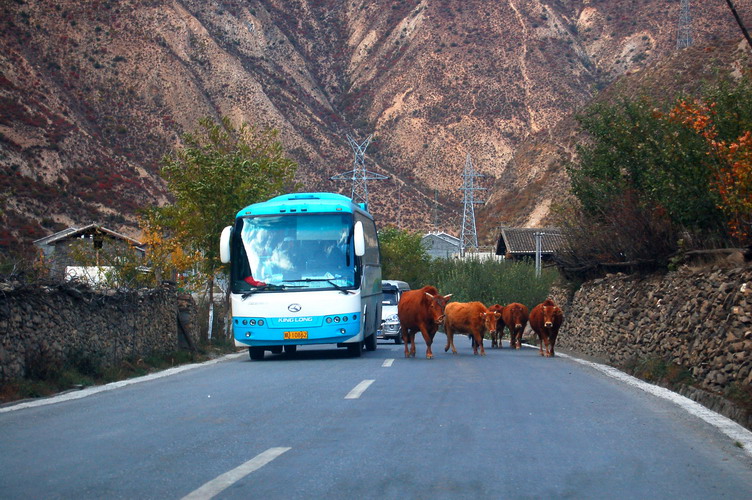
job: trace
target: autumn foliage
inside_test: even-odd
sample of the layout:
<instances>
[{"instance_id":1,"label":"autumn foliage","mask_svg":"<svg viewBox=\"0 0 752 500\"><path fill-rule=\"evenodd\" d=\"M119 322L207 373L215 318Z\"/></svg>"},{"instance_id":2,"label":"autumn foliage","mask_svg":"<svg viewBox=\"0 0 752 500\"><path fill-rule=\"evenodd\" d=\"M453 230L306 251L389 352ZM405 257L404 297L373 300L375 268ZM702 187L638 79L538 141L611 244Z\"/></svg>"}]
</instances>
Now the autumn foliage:
<instances>
[{"instance_id":1,"label":"autumn foliage","mask_svg":"<svg viewBox=\"0 0 752 500\"><path fill-rule=\"evenodd\" d=\"M685 250L752 245L752 72L717 80L693 96L682 96L664 101L640 97L596 104L577 117L586 136L577 149L577 158L566 166L575 203L562 209L559 223L571 237L567 251L560 256L565 268L602 269L609 264L614 269L621 269L629 263L668 266Z\"/></svg>"},{"instance_id":2,"label":"autumn foliage","mask_svg":"<svg viewBox=\"0 0 752 500\"><path fill-rule=\"evenodd\" d=\"M709 164L712 170L712 180L710 188L716 191L720 198L719 207L726 216L730 235L743 244L748 245L752 243L752 132L748 129L735 139L728 140L719 136L719 132L714 119L716 115L716 102L708 103L699 100L680 100L669 116L693 130L705 140L708 146L708 154L715 160Z\"/></svg>"}]
</instances>

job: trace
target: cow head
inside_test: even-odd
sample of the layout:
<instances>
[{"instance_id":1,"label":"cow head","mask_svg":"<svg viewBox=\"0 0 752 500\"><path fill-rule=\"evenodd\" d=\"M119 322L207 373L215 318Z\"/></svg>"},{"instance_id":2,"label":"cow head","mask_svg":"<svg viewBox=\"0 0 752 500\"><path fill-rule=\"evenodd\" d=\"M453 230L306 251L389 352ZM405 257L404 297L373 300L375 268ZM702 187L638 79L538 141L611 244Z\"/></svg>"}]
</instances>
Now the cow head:
<instances>
[{"instance_id":1,"label":"cow head","mask_svg":"<svg viewBox=\"0 0 752 500\"><path fill-rule=\"evenodd\" d=\"M497 322L501 316L501 312L490 310L480 313L480 317L483 319L486 329L492 334L496 333L497 327Z\"/></svg>"},{"instance_id":2,"label":"cow head","mask_svg":"<svg viewBox=\"0 0 752 500\"><path fill-rule=\"evenodd\" d=\"M439 294L435 295L426 292L426 294L430 300L430 310L434 320L437 325L443 324L445 317L445 309L448 302L452 294L450 294L443 296Z\"/></svg>"},{"instance_id":3,"label":"cow head","mask_svg":"<svg viewBox=\"0 0 752 500\"><path fill-rule=\"evenodd\" d=\"M542 312L544 327L547 328L552 328L557 317L562 314L560 309L552 300L548 299L542 304Z\"/></svg>"}]
</instances>

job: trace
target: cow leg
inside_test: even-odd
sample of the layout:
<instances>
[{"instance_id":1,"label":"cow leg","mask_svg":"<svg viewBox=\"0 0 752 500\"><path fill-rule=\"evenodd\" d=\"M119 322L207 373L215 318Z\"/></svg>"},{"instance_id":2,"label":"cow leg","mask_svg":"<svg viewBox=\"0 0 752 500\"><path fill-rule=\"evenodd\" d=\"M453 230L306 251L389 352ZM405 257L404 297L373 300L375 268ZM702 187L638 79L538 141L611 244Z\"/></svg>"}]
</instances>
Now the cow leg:
<instances>
[{"instance_id":1,"label":"cow leg","mask_svg":"<svg viewBox=\"0 0 752 500\"><path fill-rule=\"evenodd\" d=\"M422 329L421 328L421 332L426 343L426 358L428 359L432 359L433 357L431 347L433 339L433 336L431 335L426 331Z\"/></svg>"},{"instance_id":2,"label":"cow leg","mask_svg":"<svg viewBox=\"0 0 752 500\"><path fill-rule=\"evenodd\" d=\"M405 358L409 358L409 348L410 336L409 329L405 328L405 326L401 325L402 334L402 338L404 346L404 350Z\"/></svg>"},{"instance_id":3,"label":"cow leg","mask_svg":"<svg viewBox=\"0 0 752 500\"><path fill-rule=\"evenodd\" d=\"M558 332L553 332L550 337L550 341L551 349L550 348L551 357L555 356L554 348Z\"/></svg>"},{"instance_id":4,"label":"cow leg","mask_svg":"<svg viewBox=\"0 0 752 500\"><path fill-rule=\"evenodd\" d=\"M549 357L551 356L550 349L550 342L548 332L545 332L544 335L543 339L545 344L545 357Z\"/></svg>"},{"instance_id":5,"label":"cow leg","mask_svg":"<svg viewBox=\"0 0 752 500\"><path fill-rule=\"evenodd\" d=\"M417 332L413 331L410 336L411 347L410 350L410 356L414 358L416 354L415 336Z\"/></svg>"},{"instance_id":6,"label":"cow leg","mask_svg":"<svg viewBox=\"0 0 752 500\"><path fill-rule=\"evenodd\" d=\"M541 332L542 333L535 332L539 334L538 335L539 343L538 341L539 347L539 355L541 356L545 356L544 349L543 351L545 333ZM547 345L547 338L545 342Z\"/></svg>"},{"instance_id":7,"label":"cow leg","mask_svg":"<svg viewBox=\"0 0 752 500\"><path fill-rule=\"evenodd\" d=\"M474 355L478 355L478 348L480 348L481 355L485 357L485 350L483 344L483 336L477 332L473 332L473 337L475 341L473 347Z\"/></svg>"},{"instance_id":8,"label":"cow leg","mask_svg":"<svg viewBox=\"0 0 752 500\"><path fill-rule=\"evenodd\" d=\"M454 333L451 327L445 325L445 330L447 338L447 343L444 350L447 352L451 346L452 352L454 354L458 354L454 345L453 338Z\"/></svg>"}]
</instances>

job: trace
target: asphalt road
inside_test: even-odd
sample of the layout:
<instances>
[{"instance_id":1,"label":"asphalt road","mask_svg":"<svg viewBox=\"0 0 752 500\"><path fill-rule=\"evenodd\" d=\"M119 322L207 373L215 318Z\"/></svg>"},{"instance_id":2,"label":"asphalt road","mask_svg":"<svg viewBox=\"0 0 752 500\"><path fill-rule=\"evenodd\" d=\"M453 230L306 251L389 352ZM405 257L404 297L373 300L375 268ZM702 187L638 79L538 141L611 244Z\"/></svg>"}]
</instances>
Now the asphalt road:
<instances>
[{"instance_id":1,"label":"asphalt road","mask_svg":"<svg viewBox=\"0 0 752 500\"><path fill-rule=\"evenodd\" d=\"M459 355L444 354L445 335L437 334L433 360L426 360L424 345L418 344L418 358L405 360L402 347L387 342L358 359L348 358L344 349L302 348L294 357L268 354L263 362L250 362L247 355L76 399L41 406L0 412L0 498L142 499L219 498L235 499L472 498L679 498L683 499L752 498L752 456L715 428L676 406L567 358L539 358L536 348L487 350L487 357L473 356L469 341L463 335L455 338Z\"/></svg>"}]
</instances>

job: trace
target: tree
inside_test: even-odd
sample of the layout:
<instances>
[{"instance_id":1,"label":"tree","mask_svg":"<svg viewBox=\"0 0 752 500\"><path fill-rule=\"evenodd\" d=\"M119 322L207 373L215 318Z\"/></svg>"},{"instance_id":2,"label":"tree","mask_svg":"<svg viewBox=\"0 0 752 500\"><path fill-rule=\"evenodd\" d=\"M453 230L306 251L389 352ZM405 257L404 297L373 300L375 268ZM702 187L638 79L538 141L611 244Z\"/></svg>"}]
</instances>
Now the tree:
<instances>
[{"instance_id":1,"label":"tree","mask_svg":"<svg viewBox=\"0 0 752 500\"><path fill-rule=\"evenodd\" d=\"M424 285L423 281L426 276L430 259L421 243L421 235L416 232L408 232L392 226L387 226L379 231L379 241L382 260L382 275L383 279L403 280L409 283L412 288Z\"/></svg>"},{"instance_id":2,"label":"tree","mask_svg":"<svg viewBox=\"0 0 752 500\"><path fill-rule=\"evenodd\" d=\"M163 158L161 172L174 199L174 203L147 212L145 227L163 230L164 238L153 238L180 250L187 255L197 253L202 256L197 270L205 277L212 305L214 278L223 267L219 259L219 237L223 228L233 223L236 213L245 206L295 189L294 176L298 165L286 156L281 144L277 139L278 131L270 128L261 129L244 123L238 128L234 127L228 118L224 116L219 123L210 118L200 118L198 131L183 135L183 145ZM162 248L160 252L169 254L171 250Z\"/></svg>"},{"instance_id":3,"label":"tree","mask_svg":"<svg viewBox=\"0 0 752 500\"><path fill-rule=\"evenodd\" d=\"M560 255L574 267L589 268L605 263L653 261L661 265L669 261L677 249L728 243L733 240L746 244L752 243L752 85L749 72L743 72L740 78L722 78L702 89L695 98L683 96L668 104L643 98L593 106L577 118L588 135L586 142L578 148L578 159L567 166L573 193L579 204L562 222L570 231L568 255Z\"/></svg>"},{"instance_id":4,"label":"tree","mask_svg":"<svg viewBox=\"0 0 752 500\"><path fill-rule=\"evenodd\" d=\"M678 226L697 231L721 231L722 216L717 207L717 198L707 187L711 177L705 143L685 127L668 119L668 113L661 110L660 104L646 99L626 100L612 104L599 104L590 108L577 118L590 139L578 148L578 161L567 166L573 193L589 216L597 220L610 210L615 200L630 196L648 211L660 208Z\"/></svg>"},{"instance_id":5,"label":"tree","mask_svg":"<svg viewBox=\"0 0 752 500\"><path fill-rule=\"evenodd\" d=\"M729 234L743 245L752 245L752 112L749 108L752 104L752 86L746 78L740 84L731 86L728 82L724 82L714 91L703 98L692 100L680 100L672 111L671 118L695 133L704 140L708 149L709 169L712 176L710 186L719 198L718 207L726 217Z\"/></svg>"}]
</instances>

